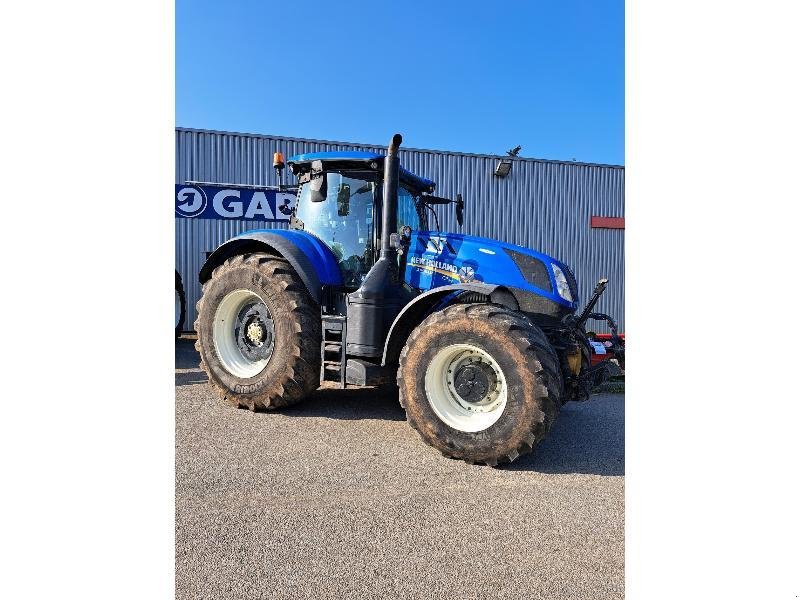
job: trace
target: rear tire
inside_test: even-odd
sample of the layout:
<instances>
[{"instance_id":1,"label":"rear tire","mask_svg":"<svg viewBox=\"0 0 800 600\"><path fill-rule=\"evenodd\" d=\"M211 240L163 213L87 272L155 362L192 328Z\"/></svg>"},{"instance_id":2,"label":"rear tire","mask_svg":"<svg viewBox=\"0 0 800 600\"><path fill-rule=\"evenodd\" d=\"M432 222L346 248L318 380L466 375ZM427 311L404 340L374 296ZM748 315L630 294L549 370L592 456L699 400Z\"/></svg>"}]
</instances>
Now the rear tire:
<instances>
[{"instance_id":1,"label":"rear tire","mask_svg":"<svg viewBox=\"0 0 800 600\"><path fill-rule=\"evenodd\" d=\"M177 270L175 272L175 316L176 320L175 333L176 340L184 329L186 310L186 299L185 292L181 277Z\"/></svg>"},{"instance_id":2,"label":"rear tire","mask_svg":"<svg viewBox=\"0 0 800 600\"><path fill-rule=\"evenodd\" d=\"M201 367L220 396L240 408L247 408L253 411L283 407L294 404L319 387L321 323L320 309L309 295L299 277L286 260L262 253L234 256L215 269L210 280L203 285L203 293L198 305L198 317L195 325L198 335L196 347L201 357ZM244 331L256 335L245 344ZM260 342L258 349L251 344Z\"/></svg>"},{"instance_id":3,"label":"rear tire","mask_svg":"<svg viewBox=\"0 0 800 600\"><path fill-rule=\"evenodd\" d=\"M448 307L429 316L413 331L401 353L398 375L401 405L405 408L408 422L427 443L449 457L493 466L510 462L531 451L548 433L560 410L563 384L557 356L543 332L522 314L499 306L484 304L461 304Z\"/></svg>"}]
</instances>

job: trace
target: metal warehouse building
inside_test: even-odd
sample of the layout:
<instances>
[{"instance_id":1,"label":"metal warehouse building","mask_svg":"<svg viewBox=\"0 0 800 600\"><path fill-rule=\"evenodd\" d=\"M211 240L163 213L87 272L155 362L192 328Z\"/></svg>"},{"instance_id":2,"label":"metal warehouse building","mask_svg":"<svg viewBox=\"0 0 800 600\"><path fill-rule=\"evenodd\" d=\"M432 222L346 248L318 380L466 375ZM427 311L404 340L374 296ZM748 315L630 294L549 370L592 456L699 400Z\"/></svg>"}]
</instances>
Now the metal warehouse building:
<instances>
[{"instance_id":1,"label":"metal warehouse building","mask_svg":"<svg viewBox=\"0 0 800 600\"><path fill-rule=\"evenodd\" d=\"M624 333L624 168L619 166L406 148L401 148L401 163L407 170L437 182L436 195L453 198L460 192L466 203L463 227L458 228L452 208L444 207L438 211L442 229L497 239L538 250L564 261L572 267L579 284L580 304L588 299L598 279L606 276L610 285L596 309L614 316ZM272 166L273 152L282 152L286 157L307 152L354 150L385 152L385 147L353 143L322 141L286 137L176 128L176 208L180 187L188 181L264 186L277 186L279 182ZM220 215L210 218L203 214L193 217L176 210L176 268L183 278L187 297L186 327L191 329L196 317L195 305L201 292L197 276L207 254L229 238L249 229L288 226L288 222ZM500 159L512 161L511 171L504 178L494 175ZM596 331L608 331L599 322ZM289 170L286 183L293 183Z\"/></svg>"}]
</instances>

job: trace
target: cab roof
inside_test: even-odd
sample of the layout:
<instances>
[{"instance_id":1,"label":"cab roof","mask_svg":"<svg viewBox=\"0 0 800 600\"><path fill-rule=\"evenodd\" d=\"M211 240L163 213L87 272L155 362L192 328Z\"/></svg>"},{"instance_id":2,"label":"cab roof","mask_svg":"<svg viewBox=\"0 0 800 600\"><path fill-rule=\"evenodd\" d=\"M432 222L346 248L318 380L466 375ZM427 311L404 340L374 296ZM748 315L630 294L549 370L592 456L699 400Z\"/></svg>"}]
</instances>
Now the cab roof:
<instances>
[{"instance_id":1,"label":"cab roof","mask_svg":"<svg viewBox=\"0 0 800 600\"><path fill-rule=\"evenodd\" d=\"M326 152L320 152L300 154L291 157L286 161L290 165L304 165L316 160L326 161L349 162L357 163L362 162L383 161L385 155L373 152L361 151L330 151ZM430 193L434 191L436 184L431 180L415 175L401 166L400 171L400 177L401 181L417 190Z\"/></svg>"}]
</instances>

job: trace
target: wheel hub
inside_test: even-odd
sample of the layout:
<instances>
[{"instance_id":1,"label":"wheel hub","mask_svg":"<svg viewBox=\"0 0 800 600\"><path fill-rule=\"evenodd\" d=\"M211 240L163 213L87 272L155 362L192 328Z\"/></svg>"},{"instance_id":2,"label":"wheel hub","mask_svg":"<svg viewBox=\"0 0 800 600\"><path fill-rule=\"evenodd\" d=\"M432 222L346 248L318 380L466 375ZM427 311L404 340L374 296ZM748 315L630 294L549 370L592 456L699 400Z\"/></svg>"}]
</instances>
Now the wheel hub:
<instances>
[{"instance_id":1,"label":"wheel hub","mask_svg":"<svg viewBox=\"0 0 800 600\"><path fill-rule=\"evenodd\" d=\"M264 334L264 329L261 324L257 321L252 321L247 327L247 337L249 341L256 345L260 345L262 343Z\"/></svg>"},{"instance_id":2,"label":"wheel hub","mask_svg":"<svg viewBox=\"0 0 800 600\"><path fill-rule=\"evenodd\" d=\"M237 289L226 294L219 303L214 313L212 329L213 342L216 353L224 369L233 376L244 379L255 377L266 367L273 353L275 342L275 329L272 316L263 299L253 291L245 289Z\"/></svg>"},{"instance_id":3,"label":"wheel hub","mask_svg":"<svg viewBox=\"0 0 800 600\"><path fill-rule=\"evenodd\" d=\"M266 306L262 303L252 303L246 305L240 310L234 326L237 345L243 356L252 362L267 359L272 355L274 338L274 325Z\"/></svg>"},{"instance_id":4,"label":"wheel hub","mask_svg":"<svg viewBox=\"0 0 800 600\"><path fill-rule=\"evenodd\" d=\"M432 357L425 374L425 392L429 403L436 415L449 426L462 432L476 432L485 430L498 421L504 412L508 397L506 380L498 361L485 349L468 343L457 343L443 347Z\"/></svg>"},{"instance_id":5,"label":"wheel hub","mask_svg":"<svg viewBox=\"0 0 800 600\"><path fill-rule=\"evenodd\" d=\"M487 364L480 362L469 362L457 369L453 382L455 391L462 400L471 404L479 404L486 400L491 391L497 386L497 378L493 369Z\"/></svg>"},{"instance_id":6,"label":"wheel hub","mask_svg":"<svg viewBox=\"0 0 800 600\"><path fill-rule=\"evenodd\" d=\"M501 384L498 374L498 369L491 363L489 358L481 351L468 350L453 357L447 368L446 379L447 389L454 402L470 413L485 413L490 412L497 408L501 389Z\"/></svg>"}]
</instances>

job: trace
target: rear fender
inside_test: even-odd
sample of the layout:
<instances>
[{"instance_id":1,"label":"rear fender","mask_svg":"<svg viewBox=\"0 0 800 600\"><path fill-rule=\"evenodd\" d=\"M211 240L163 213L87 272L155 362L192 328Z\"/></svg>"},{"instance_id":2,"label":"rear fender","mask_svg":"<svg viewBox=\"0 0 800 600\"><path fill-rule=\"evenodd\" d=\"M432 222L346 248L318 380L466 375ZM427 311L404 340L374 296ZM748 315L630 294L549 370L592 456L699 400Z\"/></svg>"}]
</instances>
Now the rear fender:
<instances>
[{"instance_id":1,"label":"rear fender","mask_svg":"<svg viewBox=\"0 0 800 600\"><path fill-rule=\"evenodd\" d=\"M382 365L392 365L398 362L400 353L410 333L428 315L458 301L461 296L468 293L480 294L487 297L491 303L502 305L514 310L519 310L519 305L511 292L503 286L473 282L437 287L416 297L401 310L392 324L385 343L382 361Z\"/></svg>"},{"instance_id":2,"label":"rear fender","mask_svg":"<svg viewBox=\"0 0 800 600\"><path fill-rule=\"evenodd\" d=\"M215 268L234 256L246 253L259 252L266 252L285 258L298 274L309 293L316 302L320 304L322 285L341 285L341 275L337 260L329 248L315 236L305 232L290 230L254 230L236 237L219 246L208 258L199 272L199 280L201 284L209 280Z\"/></svg>"}]
</instances>

